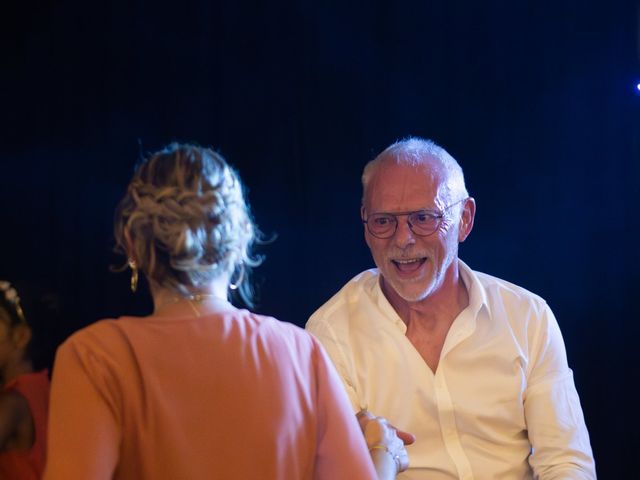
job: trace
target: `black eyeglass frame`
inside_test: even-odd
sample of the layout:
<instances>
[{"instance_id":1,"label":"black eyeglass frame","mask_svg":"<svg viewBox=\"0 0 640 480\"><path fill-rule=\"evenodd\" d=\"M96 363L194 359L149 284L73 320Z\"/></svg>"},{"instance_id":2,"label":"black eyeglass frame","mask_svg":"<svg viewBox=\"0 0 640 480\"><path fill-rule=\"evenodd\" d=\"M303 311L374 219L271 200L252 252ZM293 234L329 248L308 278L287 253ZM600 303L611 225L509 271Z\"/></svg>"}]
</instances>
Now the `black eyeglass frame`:
<instances>
[{"instance_id":1,"label":"black eyeglass frame","mask_svg":"<svg viewBox=\"0 0 640 480\"><path fill-rule=\"evenodd\" d=\"M417 236L424 237L430 236L437 231L446 212L451 208L469 199L471 197L466 197L443 208L441 211L437 212L430 210L424 209L413 211L390 213L383 212L370 214L366 219L362 219L362 223L366 225L367 231L373 236L380 239L387 239L393 237L397 231L398 225L398 217L403 216L410 217L406 220L411 232ZM390 233L382 236L373 232L368 224L370 217L382 215L393 218L393 224L394 226ZM431 232L424 234L415 231L414 226L409 219L412 215L416 214L427 215L437 221L434 228Z\"/></svg>"}]
</instances>

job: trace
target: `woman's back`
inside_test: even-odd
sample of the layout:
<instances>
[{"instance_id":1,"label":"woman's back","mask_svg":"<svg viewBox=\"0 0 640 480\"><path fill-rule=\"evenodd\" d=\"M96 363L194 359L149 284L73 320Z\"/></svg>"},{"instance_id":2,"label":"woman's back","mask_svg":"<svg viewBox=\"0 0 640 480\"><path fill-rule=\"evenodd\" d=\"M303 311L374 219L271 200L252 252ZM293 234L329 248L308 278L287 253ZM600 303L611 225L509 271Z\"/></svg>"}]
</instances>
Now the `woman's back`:
<instances>
[{"instance_id":1,"label":"woman's back","mask_svg":"<svg viewBox=\"0 0 640 480\"><path fill-rule=\"evenodd\" d=\"M317 342L301 329L220 302L214 314L169 316L131 317L101 321L73 335L58 351L51 401L52 420L65 423L59 427L52 425L46 478L184 479L217 478L267 479L346 478L373 478L374 474L361 434L350 410L342 386Z\"/></svg>"},{"instance_id":2,"label":"woman's back","mask_svg":"<svg viewBox=\"0 0 640 480\"><path fill-rule=\"evenodd\" d=\"M394 429L383 420L360 415L364 438L339 377L318 342L300 328L233 308L226 300L233 290L251 306L250 269L260 264L261 257L252 255L251 246L260 237L245 201L239 176L216 151L191 145L172 144L140 162L115 212L114 229L117 250L126 255L132 292L137 290L139 272L146 278L154 305L154 316L101 321L73 335L58 350L52 377L46 480L123 479L127 480L254 479L303 480L308 479L355 480L376 478L372 457L382 478L393 478L407 463L405 450ZM370 456L365 438L373 450Z\"/></svg>"}]
</instances>

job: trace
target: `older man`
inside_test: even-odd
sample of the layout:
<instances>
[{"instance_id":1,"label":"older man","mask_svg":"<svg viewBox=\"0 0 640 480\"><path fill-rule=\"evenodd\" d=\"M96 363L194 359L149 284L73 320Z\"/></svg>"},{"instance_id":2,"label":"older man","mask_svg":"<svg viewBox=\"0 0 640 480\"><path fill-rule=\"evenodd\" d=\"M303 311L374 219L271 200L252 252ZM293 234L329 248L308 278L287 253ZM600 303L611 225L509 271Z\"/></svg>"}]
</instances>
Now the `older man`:
<instances>
[{"instance_id":1,"label":"older man","mask_svg":"<svg viewBox=\"0 0 640 480\"><path fill-rule=\"evenodd\" d=\"M444 149L427 140L413 138L391 145L365 167L362 178L364 192L361 210L365 239L377 267L357 275L311 317L306 328L320 339L340 372L355 411L365 409L416 435L417 441L409 449L411 468L399 477L409 479L594 479L596 474L589 438L557 321L544 299L506 281L473 270L458 258L458 244L466 239L472 230L477 204L468 196L461 167Z\"/></svg>"}]
</instances>

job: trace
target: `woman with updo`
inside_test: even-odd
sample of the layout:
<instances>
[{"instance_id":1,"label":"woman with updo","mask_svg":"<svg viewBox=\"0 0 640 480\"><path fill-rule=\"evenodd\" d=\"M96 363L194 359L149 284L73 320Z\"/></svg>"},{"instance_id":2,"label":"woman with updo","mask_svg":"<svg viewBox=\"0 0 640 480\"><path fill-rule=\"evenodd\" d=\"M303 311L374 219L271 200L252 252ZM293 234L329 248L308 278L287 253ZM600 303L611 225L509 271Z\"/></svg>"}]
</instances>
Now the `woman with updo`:
<instances>
[{"instance_id":1,"label":"woman with updo","mask_svg":"<svg viewBox=\"0 0 640 480\"><path fill-rule=\"evenodd\" d=\"M229 290L237 288L247 301L250 297L246 271L260 262L250 251L257 234L244 198L239 177L217 152L196 146L173 144L146 159L137 170L115 214L116 245L126 256L131 272L131 289L135 291L139 273L147 278L155 308L150 316L101 320L75 333L59 347L54 365L50 409L48 460L44 478L48 480L101 479L161 480L204 479L349 479L393 478L408 465L405 449L395 430L383 420L364 415L358 425L337 374L317 341L299 327L234 307L228 300Z\"/></svg>"}]
</instances>

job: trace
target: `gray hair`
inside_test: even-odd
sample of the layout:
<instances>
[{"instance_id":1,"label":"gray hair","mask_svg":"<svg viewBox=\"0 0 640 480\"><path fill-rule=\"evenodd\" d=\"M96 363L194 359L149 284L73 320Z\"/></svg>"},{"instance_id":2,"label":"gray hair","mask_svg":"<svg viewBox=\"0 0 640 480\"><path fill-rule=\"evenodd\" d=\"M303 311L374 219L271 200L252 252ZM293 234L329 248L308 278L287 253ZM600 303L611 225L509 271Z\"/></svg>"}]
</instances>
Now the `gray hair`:
<instances>
[{"instance_id":1,"label":"gray hair","mask_svg":"<svg viewBox=\"0 0 640 480\"><path fill-rule=\"evenodd\" d=\"M252 256L250 249L259 233L252 220L239 177L221 155L210 149L187 144L172 143L164 149L153 154L139 165L115 213L114 228L117 250L125 254L128 248L125 237L125 230L129 232L133 252L138 266L150 281L183 295L189 295L196 288L206 285L219 275L230 274L238 267L246 268L259 265L262 258ZM251 290L244 282L241 297L251 306Z\"/></svg>"},{"instance_id":2,"label":"gray hair","mask_svg":"<svg viewBox=\"0 0 640 480\"><path fill-rule=\"evenodd\" d=\"M469 196L465 184L464 175L462 169L456 160L443 148L431 140L417 137L409 137L392 144L365 165L361 179L363 188L363 194L362 201L364 206L368 185L380 166L385 161L391 161L397 165L419 166L435 158L446 174L446 184L453 199L460 198L465 198Z\"/></svg>"}]
</instances>

